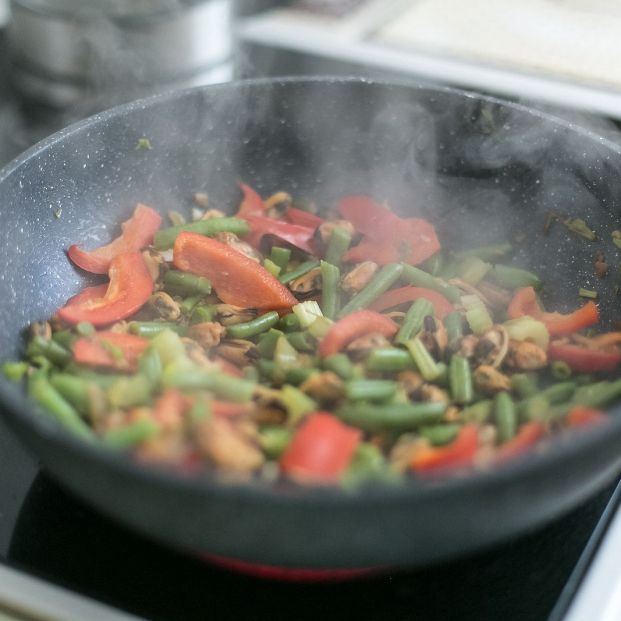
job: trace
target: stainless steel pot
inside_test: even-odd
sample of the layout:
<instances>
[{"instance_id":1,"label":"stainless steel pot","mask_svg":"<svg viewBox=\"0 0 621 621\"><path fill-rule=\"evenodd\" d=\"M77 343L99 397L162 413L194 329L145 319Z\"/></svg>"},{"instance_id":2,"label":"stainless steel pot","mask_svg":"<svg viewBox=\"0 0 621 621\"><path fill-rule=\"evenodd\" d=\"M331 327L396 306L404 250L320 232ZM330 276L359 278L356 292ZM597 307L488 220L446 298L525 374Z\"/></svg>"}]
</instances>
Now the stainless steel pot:
<instances>
[{"instance_id":1,"label":"stainless steel pot","mask_svg":"<svg viewBox=\"0 0 621 621\"><path fill-rule=\"evenodd\" d=\"M8 35L15 86L20 92L34 99L58 106L72 105L86 98L104 98L106 105L147 93L183 86L199 85L229 80L232 76L232 0L11 0L12 15Z\"/></svg>"}]
</instances>

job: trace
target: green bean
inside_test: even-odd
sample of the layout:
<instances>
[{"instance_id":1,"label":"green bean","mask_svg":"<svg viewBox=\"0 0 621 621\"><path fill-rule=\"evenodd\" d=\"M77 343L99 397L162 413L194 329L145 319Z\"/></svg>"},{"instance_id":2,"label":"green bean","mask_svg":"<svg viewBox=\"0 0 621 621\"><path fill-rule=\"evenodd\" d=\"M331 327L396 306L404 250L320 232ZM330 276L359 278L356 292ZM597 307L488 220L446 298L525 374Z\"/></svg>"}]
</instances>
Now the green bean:
<instances>
[{"instance_id":1,"label":"green bean","mask_svg":"<svg viewBox=\"0 0 621 621\"><path fill-rule=\"evenodd\" d=\"M439 422L442 418L446 409L446 404L439 402L426 402L422 403L374 404L361 403L342 407L336 414L345 422L367 431L373 432L414 429L420 426Z\"/></svg>"},{"instance_id":2,"label":"green bean","mask_svg":"<svg viewBox=\"0 0 621 621\"><path fill-rule=\"evenodd\" d=\"M278 459L286 449L292 439L293 435L290 429L277 426L271 426L262 428L259 434L259 442L262 449L268 458L273 459Z\"/></svg>"},{"instance_id":3,"label":"green bean","mask_svg":"<svg viewBox=\"0 0 621 621\"><path fill-rule=\"evenodd\" d=\"M577 389L572 403L589 407L597 408L605 406L621 396L621 379L613 381L604 381L585 386L582 386Z\"/></svg>"},{"instance_id":4,"label":"green bean","mask_svg":"<svg viewBox=\"0 0 621 621\"><path fill-rule=\"evenodd\" d=\"M500 442L506 442L510 440L515 436L517 429L517 417L515 405L508 392L500 392L495 396L494 403L494 417L498 433L498 438Z\"/></svg>"},{"instance_id":5,"label":"green bean","mask_svg":"<svg viewBox=\"0 0 621 621\"><path fill-rule=\"evenodd\" d=\"M361 380L350 380L345 385L345 395L351 401L385 401L392 398L396 394L397 382L385 380L359 379Z\"/></svg>"},{"instance_id":6,"label":"green bean","mask_svg":"<svg viewBox=\"0 0 621 621\"><path fill-rule=\"evenodd\" d=\"M409 284L418 287L428 288L441 294L449 301L453 303L459 303L461 296L461 292L457 287L450 285L420 269L411 265L404 264L403 269L403 279Z\"/></svg>"},{"instance_id":7,"label":"green bean","mask_svg":"<svg viewBox=\"0 0 621 621\"><path fill-rule=\"evenodd\" d=\"M436 363L435 362L438 374L434 381L437 384L444 387L448 387L449 383L448 370L448 365L441 361Z\"/></svg>"},{"instance_id":8,"label":"green bean","mask_svg":"<svg viewBox=\"0 0 621 621\"><path fill-rule=\"evenodd\" d=\"M572 374L572 369L565 361L555 360L550 365L550 371L553 378L559 380L564 380L569 378Z\"/></svg>"},{"instance_id":9,"label":"green bean","mask_svg":"<svg viewBox=\"0 0 621 621\"><path fill-rule=\"evenodd\" d=\"M510 289L516 289L531 286L538 289L542 283L539 277L532 272L511 266L496 264L489 273L493 280L500 286Z\"/></svg>"},{"instance_id":10,"label":"green bean","mask_svg":"<svg viewBox=\"0 0 621 621\"><path fill-rule=\"evenodd\" d=\"M278 279L282 284L287 284L311 271L320 265L320 260L310 260L301 264L294 269L279 276Z\"/></svg>"},{"instance_id":11,"label":"green bean","mask_svg":"<svg viewBox=\"0 0 621 621\"><path fill-rule=\"evenodd\" d=\"M247 339L267 331L273 327L279 320L278 312L274 311L271 311L260 316L248 322L233 325L226 327L226 333L228 337L239 339Z\"/></svg>"},{"instance_id":12,"label":"green bean","mask_svg":"<svg viewBox=\"0 0 621 621\"><path fill-rule=\"evenodd\" d=\"M272 328L268 331L260 336L257 345L257 350L260 356L264 358L272 359L273 357L276 344L280 336L283 336L283 331Z\"/></svg>"},{"instance_id":13,"label":"green bean","mask_svg":"<svg viewBox=\"0 0 621 621\"><path fill-rule=\"evenodd\" d=\"M160 356L157 350L149 346L142 354L139 359L139 370L148 380L152 387L157 387L161 382L163 368Z\"/></svg>"},{"instance_id":14,"label":"green bean","mask_svg":"<svg viewBox=\"0 0 621 621\"><path fill-rule=\"evenodd\" d=\"M164 387L174 387L184 389L204 389L212 392L219 397L236 402L245 402L251 400L256 387L255 383L235 377L197 367L189 367L183 364L172 363L165 368L163 379Z\"/></svg>"},{"instance_id":15,"label":"green bean","mask_svg":"<svg viewBox=\"0 0 621 621\"><path fill-rule=\"evenodd\" d=\"M520 417L532 420L542 420L549 411L549 406L566 402L570 400L576 391L576 386L574 382L561 382L552 385L536 393L531 397L517 404L517 412ZM540 402L544 401L547 406ZM534 400L534 404L530 403Z\"/></svg>"},{"instance_id":16,"label":"green bean","mask_svg":"<svg viewBox=\"0 0 621 621\"><path fill-rule=\"evenodd\" d=\"M271 381L275 379L277 373L276 364L271 360L262 358L254 362L259 372L259 376L264 379Z\"/></svg>"},{"instance_id":17,"label":"green bean","mask_svg":"<svg viewBox=\"0 0 621 621\"><path fill-rule=\"evenodd\" d=\"M289 313L280 319L279 323L276 325L279 329L285 332L293 331L297 331L301 329L301 326L299 318L295 313Z\"/></svg>"},{"instance_id":18,"label":"green bean","mask_svg":"<svg viewBox=\"0 0 621 621\"><path fill-rule=\"evenodd\" d=\"M128 377L123 377L119 379L110 386L107 391L107 396L112 408L117 408L121 409L150 403L152 396L152 386L148 378L143 375L139 374Z\"/></svg>"},{"instance_id":19,"label":"green bean","mask_svg":"<svg viewBox=\"0 0 621 621\"><path fill-rule=\"evenodd\" d=\"M199 294L206 295L210 293L212 289L211 282L206 278L187 272L175 270L169 270L164 274L163 282L166 290L170 291L182 296Z\"/></svg>"},{"instance_id":20,"label":"green bean","mask_svg":"<svg viewBox=\"0 0 621 621\"><path fill-rule=\"evenodd\" d=\"M29 364L25 362L7 362L2 365L1 369L6 378L13 382L20 382L24 377L27 373L29 368Z\"/></svg>"},{"instance_id":21,"label":"green bean","mask_svg":"<svg viewBox=\"0 0 621 621\"><path fill-rule=\"evenodd\" d=\"M373 349L365 361L366 366L370 371L387 372L393 372L416 368L412 357L409 351L390 347Z\"/></svg>"},{"instance_id":22,"label":"green bean","mask_svg":"<svg viewBox=\"0 0 621 621\"><path fill-rule=\"evenodd\" d=\"M299 352L314 352L316 349L316 341L307 331L301 331L297 332L290 332L285 335L290 344Z\"/></svg>"},{"instance_id":23,"label":"green bean","mask_svg":"<svg viewBox=\"0 0 621 621\"><path fill-rule=\"evenodd\" d=\"M438 378L441 373L441 370L431 355L422 341L417 337L406 342L406 346L411 355L418 370L426 381L432 381ZM465 380L461 379L462 385Z\"/></svg>"},{"instance_id":24,"label":"green bean","mask_svg":"<svg viewBox=\"0 0 621 621\"><path fill-rule=\"evenodd\" d=\"M375 481L385 484L398 484L404 476L390 468L381 450L372 444L364 442L359 444L347 470L341 480L341 485L346 489L351 488L355 489L363 483Z\"/></svg>"},{"instance_id":25,"label":"green bean","mask_svg":"<svg viewBox=\"0 0 621 621\"><path fill-rule=\"evenodd\" d=\"M59 344L61 346L68 350L72 350L74 344L77 338L70 330L61 330L53 332L52 336L52 340Z\"/></svg>"},{"instance_id":26,"label":"green bean","mask_svg":"<svg viewBox=\"0 0 621 621\"><path fill-rule=\"evenodd\" d=\"M540 391L539 395L548 400L550 404L558 404L570 400L573 396L576 390L576 383L569 381L549 385L550 386Z\"/></svg>"},{"instance_id":27,"label":"green bean","mask_svg":"<svg viewBox=\"0 0 621 621\"><path fill-rule=\"evenodd\" d=\"M525 373L515 373L510 377L512 391L520 398L526 398L536 395L539 389L537 382L537 378L535 374Z\"/></svg>"},{"instance_id":28,"label":"green bean","mask_svg":"<svg viewBox=\"0 0 621 621\"><path fill-rule=\"evenodd\" d=\"M276 277L280 274L281 270L282 271L280 267L268 258L265 258L263 262L263 267L271 274Z\"/></svg>"},{"instance_id":29,"label":"green bean","mask_svg":"<svg viewBox=\"0 0 621 621\"><path fill-rule=\"evenodd\" d=\"M442 446L451 443L456 437L461 427L457 424L437 424L439 425L426 426L419 429L420 435L429 441L434 446Z\"/></svg>"},{"instance_id":30,"label":"green bean","mask_svg":"<svg viewBox=\"0 0 621 621\"><path fill-rule=\"evenodd\" d=\"M51 376L49 381L53 388L79 412L84 415L88 414L90 410L90 404L91 384L85 379L66 373L59 373Z\"/></svg>"},{"instance_id":31,"label":"green bean","mask_svg":"<svg viewBox=\"0 0 621 621\"><path fill-rule=\"evenodd\" d=\"M484 423L491 417L493 409L493 402L490 400L481 400L463 409L461 413L461 418L466 422Z\"/></svg>"},{"instance_id":32,"label":"green bean","mask_svg":"<svg viewBox=\"0 0 621 621\"><path fill-rule=\"evenodd\" d=\"M331 264L337 267L340 267L343 255L347 250L351 242L351 236L348 231L340 227L334 227L327 245L326 254L326 261Z\"/></svg>"},{"instance_id":33,"label":"green bean","mask_svg":"<svg viewBox=\"0 0 621 621\"><path fill-rule=\"evenodd\" d=\"M518 405L518 415L523 419L533 421L545 421L548 419L550 412L550 403L545 397L539 396L533 396L523 403Z\"/></svg>"},{"instance_id":34,"label":"green bean","mask_svg":"<svg viewBox=\"0 0 621 621\"><path fill-rule=\"evenodd\" d=\"M445 257L443 253L437 252L429 258L420 265L420 269L428 273L432 276L438 276L444 264Z\"/></svg>"},{"instance_id":35,"label":"green bean","mask_svg":"<svg viewBox=\"0 0 621 621\"><path fill-rule=\"evenodd\" d=\"M463 318L461 313L457 311L454 311L447 314L444 318L443 323L447 332L448 343L452 345L456 344L463 335Z\"/></svg>"},{"instance_id":36,"label":"green bean","mask_svg":"<svg viewBox=\"0 0 621 621\"><path fill-rule=\"evenodd\" d=\"M110 448L122 450L131 448L144 442L158 434L159 427L153 420L143 419L132 423L120 428L111 430L105 433L103 437L103 444Z\"/></svg>"},{"instance_id":37,"label":"green bean","mask_svg":"<svg viewBox=\"0 0 621 621\"><path fill-rule=\"evenodd\" d=\"M198 423L209 418L211 415L211 410L209 401L204 394L199 394L195 399L187 414L189 420L194 423Z\"/></svg>"},{"instance_id":38,"label":"green bean","mask_svg":"<svg viewBox=\"0 0 621 621\"><path fill-rule=\"evenodd\" d=\"M402 264L393 263L383 266L373 278L370 283L354 296L340 311L336 317L342 318L353 311L365 308L393 285L400 277L404 269Z\"/></svg>"},{"instance_id":39,"label":"green bean","mask_svg":"<svg viewBox=\"0 0 621 621\"><path fill-rule=\"evenodd\" d=\"M181 301L179 305L181 310L184 315L191 315L195 307L200 303L204 296L200 294L198 295L193 295L186 297Z\"/></svg>"},{"instance_id":40,"label":"green bean","mask_svg":"<svg viewBox=\"0 0 621 621\"><path fill-rule=\"evenodd\" d=\"M167 330L174 332L180 335L185 335L187 329L185 326L171 322L159 321L133 321L129 323L128 329L130 333L145 338L152 338L164 331Z\"/></svg>"},{"instance_id":41,"label":"green bean","mask_svg":"<svg viewBox=\"0 0 621 621\"><path fill-rule=\"evenodd\" d=\"M287 384L298 386L304 382L308 379L313 375L319 373L319 369L311 367L299 367L295 368L290 368L285 371L284 380Z\"/></svg>"},{"instance_id":42,"label":"green bean","mask_svg":"<svg viewBox=\"0 0 621 621\"><path fill-rule=\"evenodd\" d=\"M394 340L397 343L404 344L409 340L411 336L416 336L422 328L425 317L429 315L433 315L434 311L432 303L428 300L424 298L419 298L412 303L405 316L402 324Z\"/></svg>"},{"instance_id":43,"label":"green bean","mask_svg":"<svg viewBox=\"0 0 621 621\"><path fill-rule=\"evenodd\" d=\"M220 218L213 218L171 227L158 231L154 237L154 246L159 250L165 250L172 247L178 234L182 232L193 232L208 236L212 236L220 232L229 232L239 235L244 235L248 233L250 229L248 222L242 219L224 217Z\"/></svg>"},{"instance_id":44,"label":"green bean","mask_svg":"<svg viewBox=\"0 0 621 621\"><path fill-rule=\"evenodd\" d=\"M324 359L322 363L324 369L334 373L344 380L348 380L352 378L353 374L353 364L347 355L342 353L335 354Z\"/></svg>"},{"instance_id":45,"label":"green bean","mask_svg":"<svg viewBox=\"0 0 621 621\"><path fill-rule=\"evenodd\" d=\"M321 308L324 316L330 319L335 317L340 303L339 296L339 289L340 271L338 267L325 261L321 261L322 289Z\"/></svg>"},{"instance_id":46,"label":"green bean","mask_svg":"<svg viewBox=\"0 0 621 621\"><path fill-rule=\"evenodd\" d=\"M485 261L493 261L504 256L512 251L512 245L508 242L505 242L497 244L479 247L462 251L456 253L456 258L461 259L471 257L475 257Z\"/></svg>"},{"instance_id":47,"label":"green bean","mask_svg":"<svg viewBox=\"0 0 621 621\"><path fill-rule=\"evenodd\" d=\"M71 352L66 349L54 340L47 340L40 336L34 336L30 342L26 351L26 355L31 358L34 356L43 356L53 364L61 367L67 364L72 358Z\"/></svg>"},{"instance_id":48,"label":"green bean","mask_svg":"<svg viewBox=\"0 0 621 621\"><path fill-rule=\"evenodd\" d=\"M291 250L287 248L273 246L271 250L270 260L281 269L281 272L285 270L290 260L291 254Z\"/></svg>"},{"instance_id":49,"label":"green bean","mask_svg":"<svg viewBox=\"0 0 621 621\"><path fill-rule=\"evenodd\" d=\"M280 400L287 410L289 415L287 422L289 426L293 426L305 415L317 410L317 403L307 395L295 387L290 385L284 385L280 391Z\"/></svg>"},{"instance_id":50,"label":"green bean","mask_svg":"<svg viewBox=\"0 0 621 621\"><path fill-rule=\"evenodd\" d=\"M195 306L190 317L190 324L193 325L200 323L208 322L213 321L215 313L213 306L200 304Z\"/></svg>"},{"instance_id":51,"label":"green bean","mask_svg":"<svg viewBox=\"0 0 621 621\"><path fill-rule=\"evenodd\" d=\"M455 402L462 404L466 404L471 402L473 398L473 388L471 372L469 361L464 357L457 355L453 355L450 362L449 369L449 382L451 393Z\"/></svg>"},{"instance_id":52,"label":"green bean","mask_svg":"<svg viewBox=\"0 0 621 621\"><path fill-rule=\"evenodd\" d=\"M42 372L36 372L30 377L29 384L29 395L64 427L68 430L85 439L92 439L94 436L92 429L82 420L77 412L71 404L67 402L53 386L48 381Z\"/></svg>"}]
</instances>

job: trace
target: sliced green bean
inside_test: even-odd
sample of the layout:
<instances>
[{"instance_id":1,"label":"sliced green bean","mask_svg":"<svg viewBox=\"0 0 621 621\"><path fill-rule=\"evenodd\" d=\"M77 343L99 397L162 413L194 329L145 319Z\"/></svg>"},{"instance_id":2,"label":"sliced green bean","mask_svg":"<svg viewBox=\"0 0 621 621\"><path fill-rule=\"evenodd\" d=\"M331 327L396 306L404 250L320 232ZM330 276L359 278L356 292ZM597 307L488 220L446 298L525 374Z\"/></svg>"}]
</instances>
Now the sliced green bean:
<instances>
[{"instance_id":1,"label":"sliced green bean","mask_svg":"<svg viewBox=\"0 0 621 621\"><path fill-rule=\"evenodd\" d=\"M182 336L186 334L187 330L185 326L171 322L157 321L133 321L129 323L128 329L130 333L145 338L152 338L166 330L174 332Z\"/></svg>"},{"instance_id":2,"label":"sliced green bean","mask_svg":"<svg viewBox=\"0 0 621 621\"><path fill-rule=\"evenodd\" d=\"M279 323L276 325L279 329L285 332L293 331L297 331L301 329L300 318L294 313L289 313L280 319Z\"/></svg>"},{"instance_id":3,"label":"sliced green bean","mask_svg":"<svg viewBox=\"0 0 621 621\"><path fill-rule=\"evenodd\" d=\"M191 316L192 312L197 305L201 302L204 296L200 294L196 295L191 295L186 297L181 301L179 305L181 310L183 314Z\"/></svg>"},{"instance_id":4,"label":"sliced green bean","mask_svg":"<svg viewBox=\"0 0 621 621\"><path fill-rule=\"evenodd\" d=\"M394 340L396 343L405 344L412 336L416 336L422 328L425 317L434 314L434 309L432 303L428 300L424 298L419 298L412 303L405 316L402 324Z\"/></svg>"},{"instance_id":5,"label":"sliced green bean","mask_svg":"<svg viewBox=\"0 0 621 621\"><path fill-rule=\"evenodd\" d=\"M307 331L299 331L297 332L290 332L286 333L286 337L290 344L299 352L313 352L316 350L317 342Z\"/></svg>"},{"instance_id":6,"label":"sliced green bean","mask_svg":"<svg viewBox=\"0 0 621 621\"><path fill-rule=\"evenodd\" d=\"M299 386L313 375L319 373L319 369L311 367L300 367L296 368L291 368L286 370L284 376L284 381L288 384L295 386Z\"/></svg>"},{"instance_id":7,"label":"sliced green bean","mask_svg":"<svg viewBox=\"0 0 621 621\"><path fill-rule=\"evenodd\" d=\"M427 288L435 291L443 296L452 303L459 303L461 296L461 292L457 287L450 285L420 269L411 265L404 264L403 269L403 280L412 286Z\"/></svg>"},{"instance_id":8,"label":"sliced green bean","mask_svg":"<svg viewBox=\"0 0 621 621\"><path fill-rule=\"evenodd\" d=\"M492 400L481 400L463 409L461 413L461 418L466 422L483 423L489 420L493 411L493 404Z\"/></svg>"},{"instance_id":9,"label":"sliced green bean","mask_svg":"<svg viewBox=\"0 0 621 621\"><path fill-rule=\"evenodd\" d=\"M91 384L85 379L66 373L59 373L51 376L49 380L51 385L58 391L61 396L65 399L79 412L83 415L88 414L90 409L90 388Z\"/></svg>"},{"instance_id":10,"label":"sliced green bean","mask_svg":"<svg viewBox=\"0 0 621 621\"><path fill-rule=\"evenodd\" d=\"M62 367L72 360L72 355L70 351L66 349L54 340L47 340L40 336L34 336L30 342L27 349L26 354L29 358L36 356L43 356L53 364Z\"/></svg>"},{"instance_id":11,"label":"sliced green bean","mask_svg":"<svg viewBox=\"0 0 621 621\"><path fill-rule=\"evenodd\" d=\"M456 258L461 259L471 257L475 257L485 261L494 261L508 254L513 250L512 245L508 242L501 243L474 248L462 251L456 253Z\"/></svg>"},{"instance_id":12,"label":"sliced green bean","mask_svg":"<svg viewBox=\"0 0 621 621\"><path fill-rule=\"evenodd\" d=\"M448 342L450 344L456 344L463 335L463 317L461 313L456 311L454 311L447 314L444 318L443 323L446 329Z\"/></svg>"},{"instance_id":13,"label":"sliced green bean","mask_svg":"<svg viewBox=\"0 0 621 621\"><path fill-rule=\"evenodd\" d=\"M345 406L338 410L337 414L344 422L371 432L415 429L420 426L440 422L446 409L446 404L439 402L425 402L423 403L375 404L358 403L358 404Z\"/></svg>"},{"instance_id":14,"label":"sliced green bean","mask_svg":"<svg viewBox=\"0 0 621 621\"><path fill-rule=\"evenodd\" d=\"M152 387L156 387L160 385L163 371L163 367L159 353L155 348L148 347L139 358L139 372L146 377Z\"/></svg>"},{"instance_id":15,"label":"sliced green bean","mask_svg":"<svg viewBox=\"0 0 621 621\"><path fill-rule=\"evenodd\" d=\"M494 399L494 417L498 432L498 440L503 443L509 441L515 436L517 429L517 417L515 405L508 392L499 392Z\"/></svg>"},{"instance_id":16,"label":"sliced green bean","mask_svg":"<svg viewBox=\"0 0 621 621\"><path fill-rule=\"evenodd\" d=\"M350 380L353 376L353 364L347 355L342 353L335 354L324 359L322 363L324 369L334 373L344 380Z\"/></svg>"},{"instance_id":17,"label":"sliced green bean","mask_svg":"<svg viewBox=\"0 0 621 621\"><path fill-rule=\"evenodd\" d=\"M370 371L387 372L394 372L417 368L409 351L403 349L391 348L386 347L372 350L365 361L365 365Z\"/></svg>"},{"instance_id":18,"label":"sliced green bean","mask_svg":"<svg viewBox=\"0 0 621 621\"><path fill-rule=\"evenodd\" d=\"M166 367L163 376L163 383L165 387L173 387L185 389L203 389L211 391L217 396L235 402L248 402L252 397L257 386L254 382L197 367L189 367L183 364L173 363Z\"/></svg>"},{"instance_id":19,"label":"sliced green bean","mask_svg":"<svg viewBox=\"0 0 621 621\"><path fill-rule=\"evenodd\" d=\"M95 332L95 328L92 323L86 322L81 322L76 325L75 329L78 335L83 336L92 336Z\"/></svg>"},{"instance_id":20,"label":"sliced green bean","mask_svg":"<svg viewBox=\"0 0 621 621\"><path fill-rule=\"evenodd\" d=\"M29 366L28 362L7 362L2 365L1 369L6 378L13 382L20 382L28 372Z\"/></svg>"},{"instance_id":21,"label":"sliced green bean","mask_svg":"<svg viewBox=\"0 0 621 621\"><path fill-rule=\"evenodd\" d=\"M339 297L339 289L340 271L337 266L325 261L321 261L322 289L321 308L324 316L330 319L334 319L338 310L340 302Z\"/></svg>"},{"instance_id":22,"label":"sliced green bean","mask_svg":"<svg viewBox=\"0 0 621 621\"><path fill-rule=\"evenodd\" d=\"M350 380L345 385L345 393L347 398L351 401L385 401L390 399L395 395L397 388L397 382L385 380L359 379L361 380Z\"/></svg>"},{"instance_id":23,"label":"sliced green bean","mask_svg":"<svg viewBox=\"0 0 621 621\"><path fill-rule=\"evenodd\" d=\"M291 430L283 427L275 426L263 427L259 434L259 442L262 449L268 458L273 459L278 459L286 449L290 442L293 436Z\"/></svg>"},{"instance_id":24,"label":"sliced green bean","mask_svg":"<svg viewBox=\"0 0 621 621\"><path fill-rule=\"evenodd\" d=\"M52 336L52 340L54 341L67 350L72 350L74 344L78 337L69 330L60 330L53 332Z\"/></svg>"},{"instance_id":25,"label":"sliced green bean","mask_svg":"<svg viewBox=\"0 0 621 621\"><path fill-rule=\"evenodd\" d=\"M310 260L301 264L294 269L279 276L278 279L282 284L287 284L311 271L320 265L320 260Z\"/></svg>"},{"instance_id":26,"label":"sliced green bean","mask_svg":"<svg viewBox=\"0 0 621 621\"><path fill-rule=\"evenodd\" d=\"M63 398L59 392L52 386L41 372L32 374L29 383L29 395L33 399L47 412L53 416L60 424L68 430L85 439L93 439L94 433L90 427L85 423L71 404Z\"/></svg>"},{"instance_id":27,"label":"sliced green bean","mask_svg":"<svg viewBox=\"0 0 621 621\"><path fill-rule=\"evenodd\" d=\"M510 378L512 391L520 398L526 398L531 397L538 393L539 390L536 375L529 373L515 373Z\"/></svg>"},{"instance_id":28,"label":"sliced green bean","mask_svg":"<svg viewBox=\"0 0 621 621\"><path fill-rule=\"evenodd\" d=\"M465 404L470 403L473 399L473 387L471 371L469 361L464 357L457 355L453 355L450 362L449 369L449 382L451 393L455 402L461 404Z\"/></svg>"},{"instance_id":29,"label":"sliced green bean","mask_svg":"<svg viewBox=\"0 0 621 621\"><path fill-rule=\"evenodd\" d=\"M214 306L210 305L199 304L195 306L190 317L190 324L194 325L198 323L201 323L213 321L215 314Z\"/></svg>"},{"instance_id":30,"label":"sliced green bean","mask_svg":"<svg viewBox=\"0 0 621 621\"><path fill-rule=\"evenodd\" d=\"M621 396L621 379L613 381L604 381L589 385L581 386L577 389L573 399L573 403L588 407L599 408L607 405Z\"/></svg>"},{"instance_id":31,"label":"sliced green bean","mask_svg":"<svg viewBox=\"0 0 621 621\"><path fill-rule=\"evenodd\" d=\"M166 290L170 291L182 296L199 294L206 295L210 293L212 289L211 282L206 278L187 272L175 270L169 270L164 274L163 282Z\"/></svg>"},{"instance_id":32,"label":"sliced green bean","mask_svg":"<svg viewBox=\"0 0 621 621\"><path fill-rule=\"evenodd\" d=\"M573 382L561 382L552 385L536 393L531 397L517 404L517 411L520 418L532 420L543 420L550 410L550 405L554 405L570 401L576 391L576 384Z\"/></svg>"},{"instance_id":33,"label":"sliced green bean","mask_svg":"<svg viewBox=\"0 0 621 621\"><path fill-rule=\"evenodd\" d=\"M331 264L337 267L340 267L342 261L342 257L349 247L351 242L351 236L348 231L341 227L335 227L332 232L326 248L326 261Z\"/></svg>"},{"instance_id":34,"label":"sliced green bean","mask_svg":"<svg viewBox=\"0 0 621 621\"><path fill-rule=\"evenodd\" d=\"M182 232L193 232L208 236L212 236L220 232L229 232L239 235L244 235L248 233L250 229L249 225L246 220L235 218L224 217L220 218L213 218L171 227L158 231L154 237L154 245L157 250L165 250L171 248L174 244L176 237Z\"/></svg>"},{"instance_id":35,"label":"sliced green bean","mask_svg":"<svg viewBox=\"0 0 621 621\"><path fill-rule=\"evenodd\" d=\"M442 371L441 369L430 354L423 342L417 337L406 342L406 346L412 357L416 366L423 377L427 381L434 381L439 377Z\"/></svg>"},{"instance_id":36,"label":"sliced green bean","mask_svg":"<svg viewBox=\"0 0 621 621\"><path fill-rule=\"evenodd\" d=\"M133 376L120 378L109 387L107 391L107 395L109 402L112 407L121 409L141 405L149 404L152 398L152 385L148 378L143 375L139 374Z\"/></svg>"},{"instance_id":37,"label":"sliced green bean","mask_svg":"<svg viewBox=\"0 0 621 621\"><path fill-rule=\"evenodd\" d=\"M273 246L271 250L270 256L270 260L281 269L281 272L285 270L290 260L291 254L291 250L287 248Z\"/></svg>"},{"instance_id":38,"label":"sliced green bean","mask_svg":"<svg viewBox=\"0 0 621 621\"><path fill-rule=\"evenodd\" d=\"M279 274L282 271L280 267L268 258L265 258L263 262L263 267L271 274L277 278Z\"/></svg>"},{"instance_id":39,"label":"sliced green bean","mask_svg":"<svg viewBox=\"0 0 621 621\"><path fill-rule=\"evenodd\" d=\"M500 286L510 289L516 289L531 286L537 289L541 287L542 283L540 278L535 274L526 270L507 265L495 264L489 274L492 279Z\"/></svg>"},{"instance_id":40,"label":"sliced green bean","mask_svg":"<svg viewBox=\"0 0 621 621\"><path fill-rule=\"evenodd\" d=\"M383 293L395 284L401 275L404 269L402 264L393 263L383 266L373 278L370 283L354 296L338 313L337 317L343 317L356 310L365 308L369 305Z\"/></svg>"},{"instance_id":41,"label":"sliced green bean","mask_svg":"<svg viewBox=\"0 0 621 621\"><path fill-rule=\"evenodd\" d=\"M227 337L239 339L247 339L267 331L276 325L279 320L279 314L275 311L271 311L260 316L248 322L233 325L226 328Z\"/></svg>"},{"instance_id":42,"label":"sliced green bean","mask_svg":"<svg viewBox=\"0 0 621 621\"><path fill-rule=\"evenodd\" d=\"M257 350L260 356L264 358L272 359L273 357L276 344L280 336L283 336L283 332L272 327L270 330L260 336L257 345Z\"/></svg>"},{"instance_id":43,"label":"sliced green bean","mask_svg":"<svg viewBox=\"0 0 621 621\"><path fill-rule=\"evenodd\" d=\"M571 377L572 373L572 369L565 361L555 360L550 365L550 371L553 378L559 380L565 380Z\"/></svg>"},{"instance_id":44,"label":"sliced green bean","mask_svg":"<svg viewBox=\"0 0 621 621\"><path fill-rule=\"evenodd\" d=\"M104 434L103 438L103 442L107 447L120 450L132 448L154 437L159 432L159 427L153 420L143 419L132 423L123 427L111 430Z\"/></svg>"},{"instance_id":45,"label":"sliced green bean","mask_svg":"<svg viewBox=\"0 0 621 621\"><path fill-rule=\"evenodd\" d=\"M438 425L426 426L419 429L420 435L429 441L434 446L442 446L451 443L457 436L461 427L457 424L440 424Z\"/></svg>"}]
</instances>

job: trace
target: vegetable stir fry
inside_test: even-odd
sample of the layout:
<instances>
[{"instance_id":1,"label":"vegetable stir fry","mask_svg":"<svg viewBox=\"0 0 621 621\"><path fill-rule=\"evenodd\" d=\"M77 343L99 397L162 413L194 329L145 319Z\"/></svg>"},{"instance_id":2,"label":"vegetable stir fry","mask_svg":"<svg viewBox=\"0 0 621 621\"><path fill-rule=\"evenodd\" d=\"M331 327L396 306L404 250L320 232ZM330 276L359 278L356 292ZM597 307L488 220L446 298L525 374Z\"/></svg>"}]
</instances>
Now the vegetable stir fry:
<instances>
[{"instance_id":1,"label":"vegetable stir fry","mask_svg":"<svg viewBox=\"0 0 621 621\"><path fill-rule=\"evenodd\" d=\"M79 436L114 449L131 450L138 460L168 464L186 471L212 471L234 477L287 478L303 484L356 484L370 480L395 482L408 477L442 476L466 469L491 467L545 446L549 437L571 428L600 424L607 419L601 409L621 396L621 380L610 377L621 361L621 332L594 334L600 315L595 301L578 302L569 315L544 309L538 295L543 283L535 273L510 265L511 245L506 242L452 254L442 249L433 224L421 218L402 218L367 196L348 196L339 201L333 214L323 218L282 191L264 200L254 190L242 183L243 199L234 218L208 206L206 194L197 195L191 222L177 212L169 214L173 225L162 229L162 219L152 208L139 204L115 241L91 252L71 245L67 256L84 271L108 275L108 283L84 289L47 321L32 323L24 361L4 364L4 374L16 381L24 380L30 396L51 416Z\"/></svg>"}]
</instances>

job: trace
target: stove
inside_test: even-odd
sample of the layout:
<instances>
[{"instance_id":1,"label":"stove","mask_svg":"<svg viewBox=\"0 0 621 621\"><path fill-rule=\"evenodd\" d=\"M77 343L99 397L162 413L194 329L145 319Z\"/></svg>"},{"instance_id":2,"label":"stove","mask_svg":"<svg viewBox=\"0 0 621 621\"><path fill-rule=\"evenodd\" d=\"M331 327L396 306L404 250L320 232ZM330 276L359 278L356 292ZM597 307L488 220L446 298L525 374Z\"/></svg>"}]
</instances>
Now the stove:
<instances>
[{"instance_id":1,"label":"stove","mask_svg":"<svg viewBox=\"0 0 621 621\"><path fill-rule=\"evenodd\" d=\"M335 583L288 583L259 579L217 567L187 553L171 550L132 532L97 513L49 478L4 424L0 412L0 612L2 608L2 569L12 568L124 613L155 621L176 621L207 618L218 620L318 620L397 621L415 618L421 621L548 621L561 621L581 581L613 510L615 482L569 514L535 531L468 557L422 569L396 571ZM0 165L5 163L30 144L71 120L66 114L22 104L10 93L3 75L4 44L0 34ZM98 614L82 614L81 618L102 619L120 618L109 608L97 608ZM80 619L79 613L65 614L51 619Z\"/></svg>"}]
</instances>

